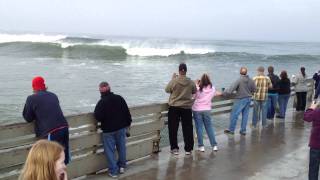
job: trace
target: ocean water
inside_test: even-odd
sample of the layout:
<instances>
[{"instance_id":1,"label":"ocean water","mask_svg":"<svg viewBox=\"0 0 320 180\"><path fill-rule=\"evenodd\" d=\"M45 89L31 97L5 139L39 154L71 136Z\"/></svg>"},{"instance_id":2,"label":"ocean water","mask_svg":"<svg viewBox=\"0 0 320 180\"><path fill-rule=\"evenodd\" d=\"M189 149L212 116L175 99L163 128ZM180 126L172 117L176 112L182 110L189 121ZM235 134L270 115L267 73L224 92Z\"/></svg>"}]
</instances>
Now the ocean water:
<instances>
[{"instance_id":1,"label":"ocean water","mask_svg":"<svg viewBox=\"0 0 320 180\"><path fill-rule=\"evenodd\" d=\"M32 92L31 81L34 76L39 75L44 77L49 90L57 94L65 115L88 112L92 112L99 98L98 85L100 81L108 81L111 85L112 91L123 96L130 106L159 102L166 102L169 96L164 92L164 88L174 72L177 72L178 63L185 62L188 66L188 76L194 79L200 78L203 73L209 73L215 88L228 87L238 76L240 66L247 66L251 77L255 75L257 67L273 65L277 74L282 70L287 70L290 75L298 73L301 66L306 67L307 76L312 76L314 72L320 69L320 43L286 42L271 42L203 40L153 38L119 37L87 36L54 35L36 34L15 34L1 33L0 41L0 123L11 123L23 121L21 113L26 99Z\"/></svg>"}]
</instances>

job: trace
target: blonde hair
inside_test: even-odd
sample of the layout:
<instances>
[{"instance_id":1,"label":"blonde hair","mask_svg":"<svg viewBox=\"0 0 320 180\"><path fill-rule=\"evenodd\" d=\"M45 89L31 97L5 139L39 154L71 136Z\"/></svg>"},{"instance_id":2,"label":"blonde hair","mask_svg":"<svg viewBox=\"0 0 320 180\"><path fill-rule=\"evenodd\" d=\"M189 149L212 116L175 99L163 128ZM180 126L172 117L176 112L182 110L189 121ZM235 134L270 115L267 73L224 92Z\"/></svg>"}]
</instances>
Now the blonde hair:
<instances>
[{"instance_id":1,"label":"blonde hair","mask_svg":"<svg viewBox=\"0 0 320 180\"><path fill-rule=\"evenodd\" d=\"M64 150L64 148L59 144L58 143L46 140L39 140L34 144L30 150L28 155L23 169L19 178L19 180L57 180L58 177L56 176L55 171L55 164L58 159L59 159L61 154Z\"/></svg>"}]
</instances>

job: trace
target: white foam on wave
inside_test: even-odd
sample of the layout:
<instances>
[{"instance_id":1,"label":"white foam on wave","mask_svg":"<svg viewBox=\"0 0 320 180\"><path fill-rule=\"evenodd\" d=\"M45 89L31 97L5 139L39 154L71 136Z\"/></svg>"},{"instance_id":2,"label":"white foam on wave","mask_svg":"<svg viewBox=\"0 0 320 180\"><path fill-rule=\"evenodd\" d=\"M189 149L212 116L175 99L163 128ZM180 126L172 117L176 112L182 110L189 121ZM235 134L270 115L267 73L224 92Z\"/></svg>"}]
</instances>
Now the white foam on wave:
<instances>
[{"instance_id":1,"label":"white foam on wave","mask_svg":"<svg viewBox=\"0 0 320 180\"><path fill-rule=\"evenodd\" d=\"M212 53L216 52L213 49L188 46L181 44L172 44L165 47L160 47L163 45L158 43L154 44L152 40L141 40L143 41L135 40L130 40L130 39L123 41L119 41L103 40L102 42L94 43L69 42L65 42L64 39L68 37L65 35L56 35L34 34L0 34L0 43L17 42L31 42L56 43L60 44L61 48L66 48L78 45L86 45L115 46L119 46L125 48L128 55L135 56L142 56L146 57L151 56L167 56L179 54L183 53L188 54L203 54Z\"/></svg>"},{"instance_id":2,"label":"white foam on wave","mask_svg":"<svg viewBox=\"0 0 320 180\"><path fill-rule=\"evenodd\" d=\"M54 35L36 34L0 34L0 43L17 42L53 42L66 38L66 36L64 35Z\"/></svg>"},{"instance_id":3,"label":"white foam on wave","mask_svg":"<svg viewBox=\"0 0 320 180\"><path fill-rule=\"evenodd\" d=\"M129 43L131 42L123 43L125 42L120 43L107 41L103 41L103 42L98 43L99 45L112 46L120 46L126 49L127 54L133 56L142 56L146 57L151 56L168 56L172 55L181 54L182 52L186 54L202 54L213 53L216 51L215 50L207 48L199 48L185 47L184 45L180 44L173 44L172 47L161 48L157 47L151 47L154 45L146 43L145 42L140 45L142 46L136 45L139 43Z\"/></svg>"}]
</instances>

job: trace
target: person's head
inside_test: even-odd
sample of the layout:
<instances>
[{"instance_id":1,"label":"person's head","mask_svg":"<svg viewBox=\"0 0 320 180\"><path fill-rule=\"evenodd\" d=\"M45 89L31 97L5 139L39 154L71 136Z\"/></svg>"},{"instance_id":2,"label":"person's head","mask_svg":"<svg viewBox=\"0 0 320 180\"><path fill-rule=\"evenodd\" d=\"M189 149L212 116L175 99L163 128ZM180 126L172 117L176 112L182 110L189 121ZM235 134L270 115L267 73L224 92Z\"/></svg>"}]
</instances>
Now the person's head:
<instances>
[{"instance_id":1,"label":"person's head","mask_svg":"<svg viewBox=\"0 0 320 180\"><path fill-rule=\"evenodd\" d=\"M40 76L37 76L33 78L32 83L32 87L34 92L46 90L46 87L44 78Z\"/></svg>"},{"instance_id":2,"label":"person's head","mask_svg":"<svg viewBox=\"0 0 320 180\"><path fill-rule=\"evenodd\" d=\"M66 166L64 163L65 156L64 153L64 149L61 145L56 142L45 140L39 140L34 144L30 150L28 155L23 169L19 178L21 180L59 180L62 174L66 176L65 171L66 173Z\"/></svg>"},{"instance_id":3,"label":"person's head","mask_svg":"<svg viewBox=\"0 0 320 180\"><path fill-rule=\"evenodd\" d=\"M179 66L179 74L182 75L186 75L187 69L187 65L185 63L181 63Z\"/></svg>"},{"instance_id":4,"label":"person's head","mask_svg":"<svg viewBox=\"0 0 320 180\"><path fill-rule=\"evenodd\" d=\"M269 66L268 69L268 73L270 74L274 74L274 67L273 66Z\"/></svg>"},{"instance_id":5,"label":"person's head","mask_svg":"<svg viewBox=\"0 0 320 180\"><path fill-rule=\"evenodd\" d=\"M264 68L265 67L262 66L258 67L257 71L259 75L263 75L264 73Z\"/></svg>"},{"instance_id":6,"label":"person's head","mask_svg":"<svg viewBox=\"0 0 320 180\"><path fill-rule=\"evenodd\" d=\"M199 86L200 91L202 91L204 87L208 86L209 84L212 88L212 84L208 75L206 73L202 75Z\"/></svg>"},{"instance_id":7,"label":"person's head","mask_svg":"<svg viewBox=\"0 0 320 180\"><path fill-rule=\"evenodd\" d=\"M301 67L300 69L301 73L303 76L304 78L306 76L305 69L305 67Z\"/></svg>"},{"instance_id":8,"label":"person's head","mask_svg":"<svg viewBox=\"0 0 320 180\"><path fill-rule=\"evenodd\" d=\"M247 68L245 67L241 67L240 70L240 74L243 75L247 75Z\"/></svg>"},{"instance_id":9,"label":"person's head","mask_svg":"<svg viewBox=\"0 0 320 180\"><path fill-rule=\"evenodd\" d=\"M99 85L99 89L100 93L104 94L102 93L106 93L110 92L111 89L108 83L104 81L105 82L101 82Z\"/></svg>"},{"instance_id":10,"label":"person's head","mask_svg":"<svg viewBox=\"0 0 320 180\"><path fill-rule=\"evenodd\" d=\"M288 76L286 71L284 69L280 74L280 78L283 79L288 79Z\"/></svg>"}]
</instances>

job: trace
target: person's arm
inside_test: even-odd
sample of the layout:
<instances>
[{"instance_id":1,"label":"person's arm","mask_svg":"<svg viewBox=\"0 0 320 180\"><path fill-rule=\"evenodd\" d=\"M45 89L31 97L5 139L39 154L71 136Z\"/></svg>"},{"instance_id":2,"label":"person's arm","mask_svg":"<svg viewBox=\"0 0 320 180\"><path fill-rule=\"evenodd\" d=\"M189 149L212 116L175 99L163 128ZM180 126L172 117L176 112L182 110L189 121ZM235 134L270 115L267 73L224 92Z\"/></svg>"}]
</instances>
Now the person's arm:
<instances>
[{"instance_id":1,"label":"person's arm","mask_svg":"<svg viewBox=\"0 0 320 180\"><path fill-rule=\"evenodd\" d=\"M318 107L319 103L315 104L311 104L311 105L306 111L304 114L304 121L311 122L315 121L316 119L320 117L320 111L319 109L315 109Z\"/></svg>"},{"instance_id":2,"label":"person's arm","mask_svg":"<svg viewBox=\"0 0 320 180\"><path fill-rule=\"evenodd\" d=\"M196 94L197 90L197 88L196 84L192 81L192 94Z\"/></svg>"},{"instance_id":3,"label":"person's arm","mask_svg":"<svg viewBox=\"0 0 320 180\"><path fill-rule=\"evenodd\" d=\"M319 83L316 90L314 99L317 99L320 93L320 83Z\"/></svg>"},{"instance_id":4,"label":"person's arm","mask_svg":"<svg viewBox=\"0 0 320 180\"><path fill-rule=\"evenodd\" d=\"M126 118L129 125L130 126L131 126L132 120L131 114L128 106L125 100L123 100L125 99L121 97L123 106L124 108L124 113L125 113L127 118Z\"/></svg>"},{"instance_id":5,"label":"person's arm","mask_svg":"<svg viewBox=\"0 0 320 180\"><path fill-rule=\"evenodd\" d=\"M231 86L224 91L223 92L223 96L229 96L230 95L238 88L239 84L239 80L236 81L230 85Z\"/></svg>"},{"instance_id":6,"label":"person's arm","mask_svg":"<svg viewBox=\"0 0 320 180\"><path fill-rule=\"evenodd\" d=\"M99 100L95 108L94 112L94 116L97 121L101 122L104 117L103 105L104 107L102 100Z\"/></svg>"},{"instance_id":7,"label":"person's arm","mask_svg":"<svg viewBox=\"0 0 320 180\"><path fill-rule=\"evenodd\" d=\"M257 90L256 85L254 81L251 81L250 89L252 94L254 94Z\"/></svg>"},{"instance_id":8,"label":"person's arm","mask_svg":"<svg viewBox=\"0 0 320 180\"><path fill-rule=\"evenodd\" d=\"M173 73L171 81L168 83L165 89L166 93L172 93L172 89L174 81L174 79L178 78L177 77L177 74L175 73Z\"/></svg>"},{"instance_id":9,"label":"person's arm","mask_svg":"<svg viewBox=\"0 0 320 180\"><path fill-rule=\"evenodd\" d=\"M215 96L219 96L223 95L223 93L219 91L216 91L214 95Z\"/></svg>"},{"instance_id":10,"label":"person's arm","mask_svg":"<svg viewBox=\"0 0 320 180\"><path fill-rule=\"evenodd\" d=\"M292 84L295 85L296 85L298 81L298 77L297 77L294 75L293 74L291 81Z\"/></svg>"},{"instance_id":11,"label":"person's arm","mask_svg":"<svg viewBox=\"0 0 320 180\"><path fill-rule=\"evenodd\" d=\"M23 112L23 116L26 121L28 122L32 122L35 118L35 114L34 114L32 105L31 101L30 96L29 96L26 101Z\"/></svg>"},{"instance_id":12,"label":"person's arm","mask_svg":"<svg viewBox=\"0 0 320 180\"><path fill-rule=\"evenodd\" d=\"M313 76L313 80L317 81L318 79L318 74L316 72Z\"/></svg>"},{"instance_id":13,"label":"person's arm","mask_svg":"<svg viewBox=\"0 0 320 180\"><path fill-rule=\"evenodd\" d=\"M269 77L268 80L268 88L270 89L274 88L273 87L272 83Z\"/></svg>"}]
</instances>

